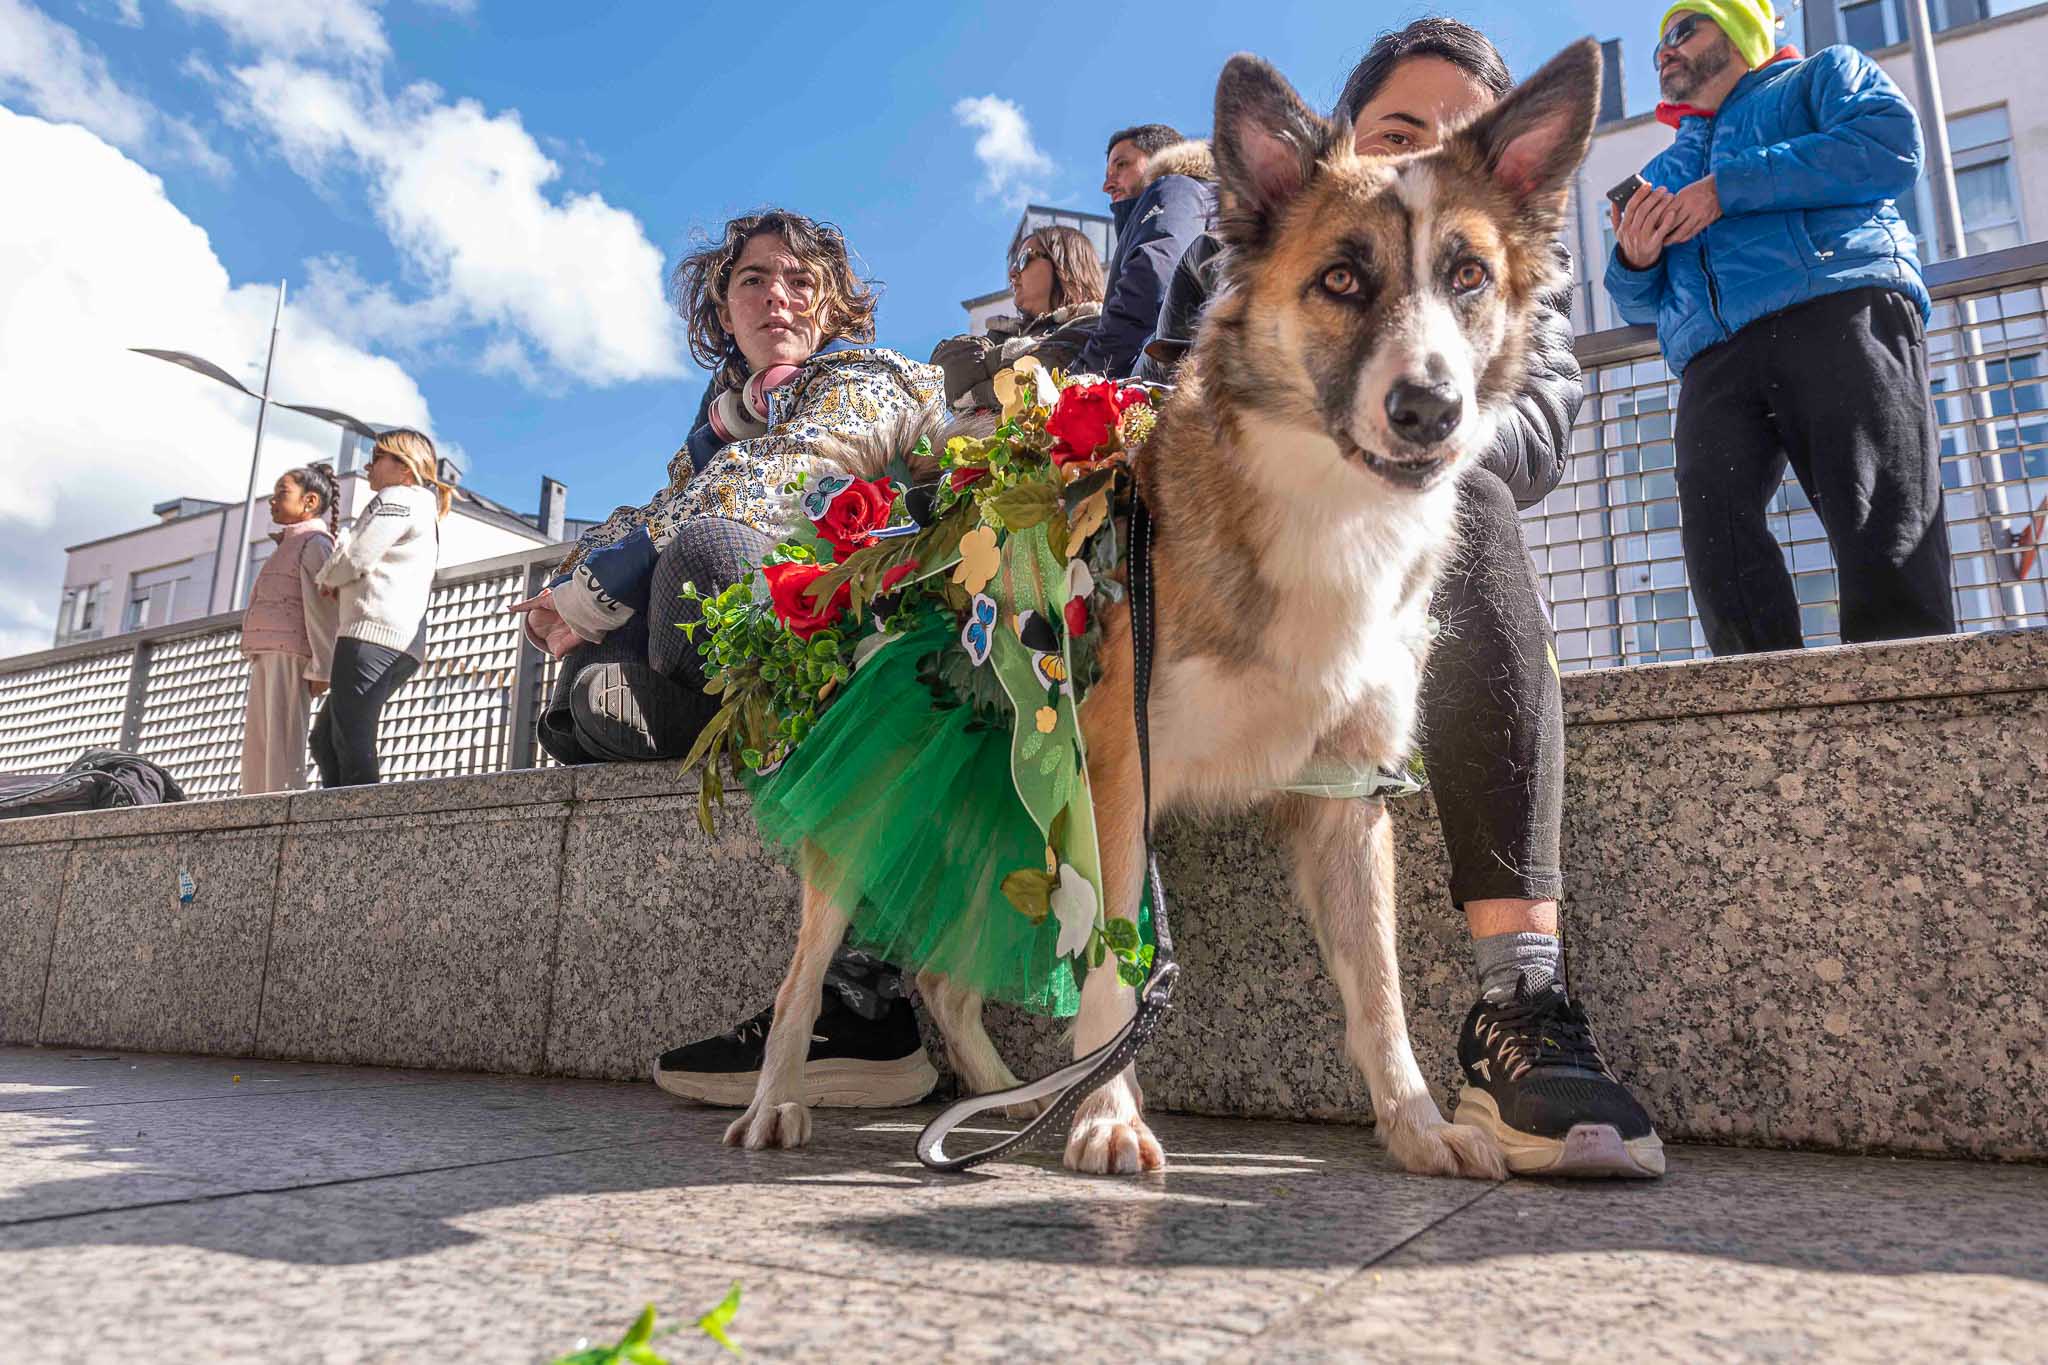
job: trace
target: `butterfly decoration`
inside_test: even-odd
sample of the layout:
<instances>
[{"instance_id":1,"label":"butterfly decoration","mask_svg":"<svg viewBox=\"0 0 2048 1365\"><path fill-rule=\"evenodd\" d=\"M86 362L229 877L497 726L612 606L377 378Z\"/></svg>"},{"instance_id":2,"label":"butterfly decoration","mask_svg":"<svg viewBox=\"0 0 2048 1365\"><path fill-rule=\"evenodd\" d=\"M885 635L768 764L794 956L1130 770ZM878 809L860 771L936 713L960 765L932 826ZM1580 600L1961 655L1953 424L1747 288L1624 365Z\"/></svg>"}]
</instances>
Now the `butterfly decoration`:
<instances>
[{"instance_id":1,"label":"butterfly decoration","mask_svg":"<svg viewBox=\"0 0 2048 1365\"><path fill-rule=\"evenodd\" d=\"M1068 670L1064 656L1057 652L1035 652L1032 656L1033 668L1038 681L1050 691L1056 688L1065 689L1068 681Z\"/></svg>"},{"instance_id":2,"label":"butterfly decoration","mask_svg":"<svg viewBox=\"0 0 2048 1365\"><path fill-rule=\"evenodd\" d=\"M1060 646L1057 632L1047 618L1034 610L1024 610L1015 619L1015 629L1020 641L1033 651L1042 652L1057 651Z\"/></svg>"},{"instance_id":3,"label":"butterfly decoration","mask_svg":"<svg viewBox=\"0 0 2048 1365\"><path fill-rule=\"evenodd\" d=\"M801 497L801 507L806 517L815 522L825 518L834 500L855 482L849 475L821 475L807 489Z\"/></svg>"},{"instance_id":4,"label":"butterfly decoration","mask_svg":"<svg viewBox=\"0 0 2048 1365\"><path fill-rule=\"evenodd\" d=\"M969 618L961 634L962 643L974 665L978 667L986 661L992 648L994 628L998 618L998 609L994 600L985 594L977 593L971 602Z\"/></svg>"}]
</instances>

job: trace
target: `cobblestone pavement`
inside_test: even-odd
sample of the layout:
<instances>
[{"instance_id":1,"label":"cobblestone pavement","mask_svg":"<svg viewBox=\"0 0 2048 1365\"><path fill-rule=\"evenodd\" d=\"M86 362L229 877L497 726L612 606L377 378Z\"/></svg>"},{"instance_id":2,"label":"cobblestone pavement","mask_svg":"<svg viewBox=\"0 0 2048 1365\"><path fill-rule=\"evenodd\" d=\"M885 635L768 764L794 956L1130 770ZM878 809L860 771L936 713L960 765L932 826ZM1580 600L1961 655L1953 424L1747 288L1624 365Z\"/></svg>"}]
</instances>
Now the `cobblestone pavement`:
<instances>
[{"instance_id":1,"label":"cobblestone pavement","mask_svg":"<svg viewBox=\"0 0 2048 1365\"><path fill-rule=\"evenodd\" d=\"M744 1293L730 1332L752 1360L854 1361L1369 1361L1513 1359L2042 1360L2048 1349L2048 1169L1680 1147L1658 1184L1479 1184L1401 1175L1358 1128L1165 1117L1156 1121L1172 1165L1165 1175L1124 1181L1072 1177L1046 1154L944 1178L916 1166L911 1140L926 1111L820 1111L812 1149L748 1155L717 1144L728 1113L679 1104L650 1086L0 1047L0 1358L81 1361L533 1361L616 1337L647 1302L686 1328L661 1346L675 1362L727 1358L689 1324L739 1280Z\"/></svg>"}]
</instances>

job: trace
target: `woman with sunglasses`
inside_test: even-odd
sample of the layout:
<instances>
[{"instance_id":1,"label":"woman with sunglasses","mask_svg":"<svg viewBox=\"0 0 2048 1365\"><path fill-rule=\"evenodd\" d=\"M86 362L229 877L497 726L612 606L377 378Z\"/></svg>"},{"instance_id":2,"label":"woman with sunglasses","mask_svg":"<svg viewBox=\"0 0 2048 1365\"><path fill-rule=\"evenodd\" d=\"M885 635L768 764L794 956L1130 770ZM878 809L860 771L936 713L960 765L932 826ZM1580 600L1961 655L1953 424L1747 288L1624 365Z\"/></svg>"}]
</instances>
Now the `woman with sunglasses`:
<instances>
[{"instance_id":1,"label":"woman with sunglasses","mask_svg":"<svg viewBox=\"0 0 2048 1365\"><path fill-rule=\"evenodd\" d=\"M1025 235L1013 248L1008 275L1018 316L993 319L987 336L961 335L939 342L930 360L945 372L948 403L962 409L999 406L990 381L994 375L1032 354L1050 368L1067 368L1092 336L1100 317L1105 289L1105 273L1093 242L1077 229L1049 225Z\"/></svg>"}]
</instances>

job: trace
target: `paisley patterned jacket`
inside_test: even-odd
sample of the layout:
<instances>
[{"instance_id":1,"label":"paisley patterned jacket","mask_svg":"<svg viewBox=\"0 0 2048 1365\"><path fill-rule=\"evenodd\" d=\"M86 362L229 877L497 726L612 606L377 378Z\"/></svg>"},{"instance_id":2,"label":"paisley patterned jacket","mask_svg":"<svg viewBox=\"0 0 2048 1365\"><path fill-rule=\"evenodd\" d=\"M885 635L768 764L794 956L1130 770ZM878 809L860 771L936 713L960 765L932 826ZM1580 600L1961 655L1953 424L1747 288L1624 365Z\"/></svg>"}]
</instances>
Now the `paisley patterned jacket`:
<instances>
[{"instance_id":1,"label":"paisley patterned jacket","mask_svg":"<svg viewBox=\"0 0 2048 1365\"><path fill-rule=\"evenodd\" d=\"M688 446L676 453L669 465L670 483L643 507L619 507L605 522L586 533L560 568L552 585L554 602L564 621L587 639L601 638L645 608L654 564L683 521L698 516L722 517L746 523L772 536L782 534L783 487L805 468L822 436L855 434L875 423L920 409L943 397L943 373L881 346L821 350L802 366L797 376L768 395L770 426L765 434L724 444L697 470Z\"/></svg>"}]
</instances>

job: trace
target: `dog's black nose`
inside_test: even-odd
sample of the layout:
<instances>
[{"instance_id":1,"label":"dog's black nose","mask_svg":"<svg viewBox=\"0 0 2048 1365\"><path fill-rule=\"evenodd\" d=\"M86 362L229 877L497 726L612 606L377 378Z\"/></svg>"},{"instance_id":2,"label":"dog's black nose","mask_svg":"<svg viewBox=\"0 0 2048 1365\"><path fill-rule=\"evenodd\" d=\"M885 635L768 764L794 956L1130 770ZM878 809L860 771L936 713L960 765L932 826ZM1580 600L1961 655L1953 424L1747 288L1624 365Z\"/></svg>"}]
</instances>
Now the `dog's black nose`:
<instances>
[{"instance_id":1,"label":"dog's black nose","mask_svg":"<svg viewBox=\"0 0 2048 1365\"><path fill-rule=\"evenodd\" d=\"M1401 439L1419 447L1428 447L1439 443L1455 429L1462 417L1462 400L1455 387L1447 383L1419 383L1403 380L1393 385L1384 404L1392 433Z\"/></svg>"}]
</instances>

